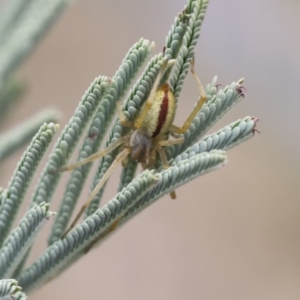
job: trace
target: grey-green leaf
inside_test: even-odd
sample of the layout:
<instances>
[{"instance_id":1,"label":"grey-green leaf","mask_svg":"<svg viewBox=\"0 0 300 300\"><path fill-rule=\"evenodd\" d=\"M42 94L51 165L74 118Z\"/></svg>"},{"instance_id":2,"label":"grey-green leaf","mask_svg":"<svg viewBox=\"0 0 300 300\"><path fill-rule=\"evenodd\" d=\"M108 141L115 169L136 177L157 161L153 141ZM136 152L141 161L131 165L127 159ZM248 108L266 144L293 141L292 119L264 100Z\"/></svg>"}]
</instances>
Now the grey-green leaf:
<instances>
[{"instance_id":1,"label":"grey-green leaf","mask_svg":"<svg viewBox=\"0 0 300 300\"><path fill-rule=\"evenodd\" d=\"M221 90L216 91L216 85L208 85L208 90L206 91L209 96L206 102L202 108L192 122L188 130L184 134L184 142L180 144L174 145L169 146L165 148L165 152L167 156L168 160L175 157L189 147L203 136L203 134L209 130L222 116L232 108L245 97L242 91L243 87L241 85L242 80L238 80L240 81L235 82ZM212 83L216 82L216 78L214 78Z\"/></svg>"},{"instance_id":2,"label":"grey-green leaf","mask_svg":"<svg viewBox=\"0 0 300 300\"><path fill-rule=\"evenodd\" d=\"M40 229L45 222L53 213L49 211L49 204L42 203L31 208L20 222L16 229L13 230L4 243L0 250L0 278L7 278L11 277L15 269L18 265L29 248L32 245L37 234Z\"/></svg>"},{"instance_id":3,"label":"grey-green leaf","mask_svg":"<svg viewBox=\"0 0 300 300\"><path fill-rule=\"evenodd\" d=\"M178 164L181 160L185 160L190 158L195 155L200 153L207 152L218 149L219 150L228 150L253 137L256 131L256 126L258 119L249 116L242 119L238 120L214 133L205 137L204 139L188 148L180 155L175 158L171 164Z\"/></svg>"},{"instance_id":4,"label":"grey-green leaf","mask_svg":"<svg viewBox=\"0 0 300 300\"><path fill-rule=\"evenodd\" d=\"M32 199L32 203L50 202L51 198L56 187L59 179L61 177L61 173L55 173L55 171L63 166L68 160L83 133L83 130L91 119L98 108L110 85L108 78L104 76L96 78L84 95L77 108L74 115L64 129L55 145L54 149L50 155L49 160L40 178Z\"/></svg>"},{"instance_id":5,"label":"grey-green leaf","mask_svg":"<svg viewBox=\"0 0 300 300\"><path fill-rule=\"evenodd\" d=\"M217 169L221 168L227 162L226 153L220 150L215 150L208 152L200 153L191 157L188 159L180 159L181 155L185 156L184 153L180 155L178 159L178 163L174 164L169 168L160 172L160 179L153 188L152 188L141 198L139 202L132 207L125 216L121 223L123 223L127 220L131 218L136 214L147 207L155 201L162 197L164 195L172 191L178 187L190 181L195 178Z\"/></svg>"},{"instance_id":6,"label":"grey-green leaf","mask_svg":"<svg viewBox=\"0 0 300 300\"><path fill-rule=\"evenodd\" d=\"M54 123L47 124L45 123L40 129L25 152L16 169L8 186L6 195L2 200L2 204L0 208L0 245L2 244L10 229L13 223L33 176L38 165L49 145L58 127Z\"/></svg>"},{"instance_id":7,"label":"grey-green leaf","mask_svg":"<svg viewBox=\"0 0 300 300\"><path fill-rule=\"evenodd\" d=\"M34 116L11 129L4 133L0 135L0 161L4 159L9 155L21 147L25 144L32 140L36 133L39 129L44 123L57 122L59 118L59 113L56 111L47 109L40 112Z\"/></svg>"},{"instance_id":8,"label":"grey-green leaf","mask_svg":"<svg viewBox=\"0 0 300 300\"><path fill-rule=\"evenodd\" d=\"M77 226L63 239L57 241L51 245L41 257L37 259L33 265L21 273L19 280L20 285L27 291L39 285L56 275L61 271L65 269L66 265L69 265L70 261L74 262L74 257L77 258L82 254L89 245L102 235L105 231L109 230L114 223L119 221L130 208L141 199L141 198L157 180L157 177L153 175L153 172L145 171L123 190L113 199L102 208L97 210L94 214L89 217L81 224Z\"/></svg>"},{"instance_id":9,"label":"grey-green leaf","mask_svg":"<svg viewBox=\"0 0 300 300\"><path fill-rule=\"evenodd\" d=\"M21 292L22 287L18 286L18 282L14 279L2 279L4 280L0 280L0 300L12 300L10 299L19 300L26 300L27 298L25 294Z\"/></svg>"},{"instance_id":10,"label":"grey-green leaf","mask_svg":"<svg viewBox=\"0 0 300 300\"><path fill-rule=\"evenodd\" d=\"M176 99L178 99L183 85L184 80L189 70L191 62L194 56L195 52L195 48L199 37L202 24L208 4L208 0L199 1L195 0L189 0L184 12L188 17L188 23L183 40L174 69L174 73L170 80L170 84L173 90Z\"/></svg>"},{"instance_id":11,"label":"grey-green leaf","mask_svg":"<svg viewBox=\"0 0 300 300\"><path fill-rule=\"evenodd\" d=\"M3 15L7 15L9 19L6 24L2 24L3 32L0 31L0 41L1 45L0 52L0 86L2 85L4 80L12 73L27 56L35 46L39 40L51 26L66 6L69 1L67 0L54 0L50 1L38 0L33 1L19 1L19 4L14 1L15 9L13 6L11 12L3 11ZM25 8L23 7L25 2L28 2ZM8 30L7 25L9 25L9 34L7 34Z\"/></svg>"}]
</instances>

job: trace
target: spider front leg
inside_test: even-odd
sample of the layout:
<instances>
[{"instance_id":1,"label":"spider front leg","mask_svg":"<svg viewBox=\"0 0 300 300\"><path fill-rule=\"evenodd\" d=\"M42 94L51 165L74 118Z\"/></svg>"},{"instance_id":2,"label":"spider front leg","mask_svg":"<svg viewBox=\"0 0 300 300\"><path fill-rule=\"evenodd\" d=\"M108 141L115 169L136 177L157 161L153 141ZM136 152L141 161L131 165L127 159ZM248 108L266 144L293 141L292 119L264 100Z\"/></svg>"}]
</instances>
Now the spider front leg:
<instances>
[{"instance_id":1,"label":"spider front leg","mask_svg":"<svg viewBox=\"0 0 300 300\"><path fill-rule=\"evenodd\" d=\"M107 148L103 149L96 153L86 158L81 160L74 164L70 165L64 167L53 171L48 171L51 173L55 173L73 170L74 169L100 158L111 152L122 144L123 144L129 140L129 136L125 136L120 138L108 146Z\"/></svg>"},{"instance_id":2,"label":"spider front leg","mask_svg":"<svg viewBox=\"0 0 300 300\"><path fill-rule=\"evenodd\" d=\"M97 194L111 175L113 171L119 163L125 161L127 157L131 150L129 148L125 148L122 152L119 153L112 164L101 179L92 192L89 197L81 208L79 212L76 216L72 223L65 233L63 234L62 238L64 238L76 224L86 209L90 204L93 199ZM121 145L128 143L130 139L130 135L125 135L109 145L108 147L75 164L67 166L58 171L61 171L71 170L82 165L102 157L111 152ZM122 110L121 103L120 101L117 101L117 111L119 119L122 124L127 127L131 127L133 126L132 122L128 121Z\"/></svg>"},{"instance_id":3,"label":"spider front leg","mask_svg":"<svg viewBox=\"0 0 300 300\"><path fill-rule=\"evenodd\" d=\"M103 186L110 176L118 164L124 160L128 155L130 153L130 149L129 148L125 148L122 152L119 153L112 164L98 183L92 192L89 197L81 208L79 212L76 216L72 223L65 233L63 234L62 238L64 238L73 228L82 215L86 209L90 204L99 191Z\"/></svg>"},{"instance_id":4,"label":"spider front leg","mask_svg":"<svg viewBox=\"0 0 300 300\"><path fill-rule=\"evenodd\" d=\"M191 63L191 72L198 86L198 87L200 94L200 98L193 110L181 128L174 125L171 125L169 130L171 131L169 132L180 134L184 134L190 126L193 120L196 116L205 103L207 98L205 91L198 76L197 75L194 68L194 58Z\"/></svg>"},{"instance_id":5,"label":"spider front leg","mask_svg":"<svg viewBox=\"0 0 300 300\"><path fill-rule=\"evenodd\" d=\"M86 158L81 160L74 164L66 166L62 168L52 171L51 172L51 173L55 173L60 172L69 171L100 158L108 154L121 145L129 141L129 136L127 135L120 138L114 142L110 144L107 148L103 149L96 153ZM133 127L133 123L127 120L127 119L122 110L121 103L120 101L117 101L117 110L118 116L120 121L124 126L132 128Z\"/></svg>"}]
</instances>

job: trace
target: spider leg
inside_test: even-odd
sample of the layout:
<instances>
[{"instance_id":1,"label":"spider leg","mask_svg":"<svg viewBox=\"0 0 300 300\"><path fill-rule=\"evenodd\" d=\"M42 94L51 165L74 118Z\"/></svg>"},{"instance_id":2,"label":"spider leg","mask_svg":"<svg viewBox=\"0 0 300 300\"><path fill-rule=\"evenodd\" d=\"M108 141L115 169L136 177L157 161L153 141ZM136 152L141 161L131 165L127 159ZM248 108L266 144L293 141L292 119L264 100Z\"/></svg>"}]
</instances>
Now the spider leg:
<instances>
[{"instance_id":1,"label":"spider leg","mask_svg":"<svg viewBox=\"0 0 300 300\"><path fill-rule=\"evenodd\" d=\"M104 175L98 183L86 201L83 205L70 226L67 230L63 235L62 238L64 238L76 224L86 209L90 204L93 199L108 179L118 164L124 160L130 152L131 151L129 148L125 148L122 152L119 153L112 164Z\"/></svg>"},{"instance_id":2,"label":"spider leg","mask_svg":"<svg viewBox=\"0 0 300 300\"><path fill-rule=\"evenodd\" d=\"M184 138L182 136L181 138L177 138L173 140L163 140L159 142L159 144L161 147L165 147L166 146L180 144L184 142Z\"/></svg>"},{"instance_id":3,"label":"spider leg","mask_svg":"<svg viewBox=\"0 0 300 300\"><path fill-rule=\"evenodd\" d=\"M143 170L152 168L154 166L156 159L156 148L155 148L150 152L147 163L142 163L142 166Z\"/></svg>"},{"instance_id":4,"label":"spider leg","mask_svg":"<svg viewBox=\"0 0 300 300\"><path fill-rule=\"evenodd\" d=\"M62 168L52 171L50 172L53 173L68 171L72 170L78 167L88 163L92 161L102 157L109 153L125 142L127 142L129 139L128 135L120 138L114 142L110 144L107 148L103 149L96 153L74 164L66 166Z\"/></svg>"},{"instance_id":5,"label":"spider leg","mask_svg":"<svg viewBox=\"0 0 300 300\"><path fill-rule=\"evenodd\" d=\"M198 87L200 94L200 98L198 102L189 116L181 128L174 125L173 125L169 128L170 132L182 134L184 134L187 130L195 117L205 103L207 98L205 91L198 76L197 75L194 68L194 58L191 63L191 72L198 86Z\"/></svg>"},{"instance_id":6,"label":"spider leg","mask_svg":"<svg viewBox=\"0 0 300 300\"><path fill-rule=\"evenodd\" d=\"M154 97L159 86L161 80L164 74L165 70L171 66L175 63L175 60L173 58L172 60L166 61L162 66L160 70L152 87L150 94L143 107L141 111L134 124L136 129L137 129L141 128L143 121L148 112L152 106Z\"/></svg>"},{"instance_id":7,"label":"spider leg","mask_svg":"<svg viewBox=\"0 0 300 300\"><path fill-rule=\"evenodd\" d=\"M94 246L96 244L114 230L116 229L120 221L120 219L119 219L112 223L112 224L109 228L93 241L89 244L85 250L85 254L89 252Z\"/></svg>"},{"instance_id":8,"label":"spider leg","mask_svg":"<svg viewBox=\"0 0 300 300\"><path fill-rule=\"evenodd\" d=\"M174 132L170 132L170 135L175 138L177 139L178 138L182 136L181 134L175 133Z\"/></svg>"},{"instance_id":9,"label":"spider leg","mask_svg":"<svg viewBox=\"0 0 300 300\"><path fill-rule=\"evenodd\" d=\"M117 111L119 119L122 125L126 126L127 127L133 128L133 123L128 120L124 113L122 109L122 106L121 101L117 101L116 103L117 107Z\"/></svg>"},{"instance_id":10,"label":"spider leg","mask_svg":"<svg viewBox=\"0 0 300 300\"><path fill-rule=\"evenodd\" d=\"M163 167L164 169L168 169L170 167L168 162L167 159L166 155L163 149L160 145L160 144L163 141L159 142L159 146L158 144L157 150L160 156L161 162L162 160ZM176 193L175 191L171 191L170 194L171 199L176 199Z\"/></svg>"}]
</instances>

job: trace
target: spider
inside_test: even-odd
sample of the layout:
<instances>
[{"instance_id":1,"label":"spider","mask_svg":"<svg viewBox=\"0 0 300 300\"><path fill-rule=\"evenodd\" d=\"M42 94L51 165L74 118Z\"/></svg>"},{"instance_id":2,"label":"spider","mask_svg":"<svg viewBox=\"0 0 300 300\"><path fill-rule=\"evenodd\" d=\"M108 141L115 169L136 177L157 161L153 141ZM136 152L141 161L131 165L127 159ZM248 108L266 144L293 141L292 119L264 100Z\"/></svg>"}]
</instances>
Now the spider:
<instances>
[{"instance_id":1,"label":"spider","mask_svg":"<svg viewBox=\"0 0 300 300\"><path fill-rule=\"evenodd\" d=\"M198 86L200 94L200 98L196 105L184 123L182 127L178 127L173 124L177 106L175 98L170 88L168 83L160 84L165 71L174 64L175 60L173 59L164 63L155 81L148 98L141 109L135 120L129 121L124 114L121 105L121 101L117 101L117 112L121 124L131 129L129 133L112 143L106 148L76 163L57 170L59 172L68 171L100 158L104 156L120 146L121 150L105 174L96 186L63 236L64 237L75 225L98 192L108 179L117 165L122 162L123 163L128 156L142 164L143 170L154 166L156 159L158 153L164 169L168 169L169 165L163 147L184 142L184 138L177 136L185 133L198 112L202 107L206 100L206 94L199 78L195 72L194 67L194 58L191 63L191 72ZM177 197L174 190L169 194L173 200ZM176 138L168 140L167 133Z\"/></svg>"}]
</instances>

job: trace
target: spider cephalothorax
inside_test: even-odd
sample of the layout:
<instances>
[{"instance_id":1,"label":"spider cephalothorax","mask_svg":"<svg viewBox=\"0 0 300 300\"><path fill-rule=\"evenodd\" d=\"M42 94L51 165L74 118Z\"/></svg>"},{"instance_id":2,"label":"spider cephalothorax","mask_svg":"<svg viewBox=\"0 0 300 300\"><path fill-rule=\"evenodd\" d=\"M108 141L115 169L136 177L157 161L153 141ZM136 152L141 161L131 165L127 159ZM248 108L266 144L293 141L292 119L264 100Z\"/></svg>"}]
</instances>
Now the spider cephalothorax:
<instances>
[{"instance_id":1,"label":"spider cephalothorax","mask_svg":"<svg viewBox=\"0 0 300 300\"><path fill-rule=\"evenodd\" d=\"M153 150L153 142L151 138L147 136L146 132L140 129L134 130L131 135L129 143L129 148L131 149L131 153L130 154L132 158L138 162L148 165L149 164L149 160L150 154Z\"/></svg>"}]
</instances>

